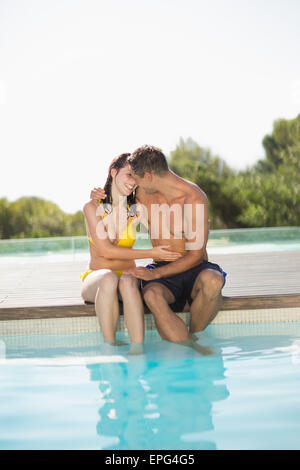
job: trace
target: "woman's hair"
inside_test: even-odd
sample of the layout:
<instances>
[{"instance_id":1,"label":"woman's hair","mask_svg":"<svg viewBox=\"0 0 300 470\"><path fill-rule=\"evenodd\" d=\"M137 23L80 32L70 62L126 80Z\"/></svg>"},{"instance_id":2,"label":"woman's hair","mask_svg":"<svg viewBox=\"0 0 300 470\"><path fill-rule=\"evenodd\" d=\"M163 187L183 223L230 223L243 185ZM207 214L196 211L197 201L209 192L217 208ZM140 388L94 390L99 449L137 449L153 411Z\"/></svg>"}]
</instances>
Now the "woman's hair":
<instances>
[{"instance_id":1,"label":"woman's hair","mask_svg":"<svg viewBox=\"0 0 300 470\"><path fill-rule=\"evenodd\" d=\"M104 190L106 195L106 199L103 199L104 208L108 208L107 204L112 205L112 198L111 189L113 178L112 180L111 171L112 169L116 169L118 174L118 171L124 167L129 164L128 159L130 155L130 153L124 153L114 158L110 165L108 172L108 176L106 182L104 186ZM129 206L136 204L136 200L135 189L127 198L127 202Z\"/></svg>"}]
</instances>

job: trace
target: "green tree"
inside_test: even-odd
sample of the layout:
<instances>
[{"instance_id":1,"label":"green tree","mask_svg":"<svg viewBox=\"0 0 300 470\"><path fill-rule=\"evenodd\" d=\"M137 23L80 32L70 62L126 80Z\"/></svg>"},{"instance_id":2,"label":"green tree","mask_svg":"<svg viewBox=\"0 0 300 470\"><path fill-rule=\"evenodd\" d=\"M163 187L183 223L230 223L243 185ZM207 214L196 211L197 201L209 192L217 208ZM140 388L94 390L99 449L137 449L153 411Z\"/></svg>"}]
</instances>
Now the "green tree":
<instances>
[{"instance_id":1,"label":"green tree","mask_svg":"<svg viewBox=\"0 0 300 470\"><path fill-rule=\"evenodd\" d=\"M76 213L72 214L66 214L66 218L67 218L66 222L65 233L69 236L85 236L86 234L86 230L85 225L84 216L82 211L77 211Z\"/></svg>"},{"instance_id":2,"label":"green tree","mask_svg":"<svg viewBox=\"0 0 300 470\"><path fill-rule=\"evenodd\" d=\"M261 160L247 173L241 173L241 185L242 189L235 194L242 202L243 208L237 220L249 226L291 226L300 225L300 114L293 120L279 119L274 122L272 134L265 136L263 140L266 156L265 160Z\"/></svg>"},{"instance_id":3,"label":"green tree","mask_svg":"<svg viewBox=\"0 0 300 470\"><path fill-rule=\"evenodd\" d=\"M182 177L194 182L208 195L211 228L229 228L300 225L300 114L293 120L279 119L274 122L272 134L264 136L263 143L265 151L265 159L261 160L245 171L235 172L220 157L212 155L210 151L202 148L190 138L186 140L181 139L175 150L170 155L170 168Z\"/></svg>"},{"instance_id":4,"label":"green tree","mask_svg":"<svg viewBox=\"0 0 300 470\"><path fill-rule=\"evenodd\" d=\"M1 198L0 201L0 239L2 239L9 238L11 230L11 216L10 205L6 198Z\"/></svg>"},{"instance_id":5,"label":"green tree","mask_svg":"<svg viewBox=\"0 0 300 470\"><path fill-rule=\"evenodd\" d=\"M273 131L271 135L266 135L263 140L263 146L265 150L266 157L264 160L260 160L255 167L258 171L267 172L271 172L275 171L282 165L291 165L299 168L300 158L300 113L296 118L291 120L281 119L276 120L273 125Z\"/></svg>"},{"instance_id":6,"label":"green tree","mask_svg":"<svg viewBox=\"0 0 300 470\"><path fill-rule=\"evenodd\" d=\"M240 205L240 212L236 218L236 227L261 227L284 226L295 226L300 224L300 184L288 184L294 176L292 168L281 166L276 172L266 173L259 172L253 169L246 172L240 172L232 182L232 186L228 189L233 202Z\"/></svg>"},{"instance_id":7,"label":"green tree","mask_svg":"<svg viewBox=\"0 0 300 470\"><path fill-rule=\"evenodd\" d=\"M0 199L0 235L2 239L11 238L30 238L60 236L68 236L85 235L85 228L83 212L79 211L74 214L65 214L55 203L36 197L22 197L15 201L10 203L5 199Z\"/></svg>"},{"instance_id":8,"label":"green tree","mask_svg":"<svg viewBox=\"0 0 300 470\"><path fill-rule=\"evenodd\" d=\"M185 140L181 138L174 151L171 152L169 164L171 169L176 173L182 177L196 183L208 196L209 208L210 228L216 228L231 227L235 226L235 221L236 217L239 212L239 208L233 201L228 199L229 194L226 190L227 185L230 185L231 179L235 177L235 172L227 165L225 161L218 156L212 154L210 150L202 148L191 138Z\"/></svg>"}]
</instances>

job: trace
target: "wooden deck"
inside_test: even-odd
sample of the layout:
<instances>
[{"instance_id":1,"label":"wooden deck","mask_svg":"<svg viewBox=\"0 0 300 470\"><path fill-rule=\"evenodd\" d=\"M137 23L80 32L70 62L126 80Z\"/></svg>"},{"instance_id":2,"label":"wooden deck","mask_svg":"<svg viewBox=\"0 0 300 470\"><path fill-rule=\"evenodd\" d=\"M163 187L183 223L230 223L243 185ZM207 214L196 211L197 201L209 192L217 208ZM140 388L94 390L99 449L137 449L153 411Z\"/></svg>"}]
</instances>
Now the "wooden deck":
<instances>
[{"instance_id":1,"label":"wooden deck","mask_svg":"<svg viewBox=\"0 0 300 470\"><path fill-rule=\"evenodd\" d=\"M80 296L80 282L79 275L86 267L86 261L69 261L55 263L51 262L36 264L0 265L0 320L11 320L35 318L49 318L85 316L95 315L94 307L90 305L85 305ZM280 252L227 255L218 255L210 256L210 261L218 263L228 274L226 284L223 290L224 300L222 310L238 310L268 308L300 307L300 251Z\"/></svg>"}]
</instances>

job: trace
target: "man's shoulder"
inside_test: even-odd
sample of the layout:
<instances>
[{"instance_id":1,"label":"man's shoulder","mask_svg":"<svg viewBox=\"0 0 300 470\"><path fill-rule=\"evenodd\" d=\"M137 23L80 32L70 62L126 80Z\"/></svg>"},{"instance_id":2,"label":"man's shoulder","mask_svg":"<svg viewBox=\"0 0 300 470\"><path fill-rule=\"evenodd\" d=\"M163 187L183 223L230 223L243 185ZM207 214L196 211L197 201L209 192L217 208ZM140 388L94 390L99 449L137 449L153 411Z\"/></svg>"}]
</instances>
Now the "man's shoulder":
<instances>
[{"instance_id":1,"label":"man's shoulder","mask_svg":"<svg viewBox=\"0 0 300 470\"><path fill-rule=\"evenodd\" d=\"M208 199L206 193L196 184L186 180L184 181L187 183L187 187L188 191L186 193L184 202L185 204L190 203L188 204L199 203L207 203Z\"/></svg>"},{"instance_id":2,"label":"man's shoulder","mask_svg":"<svg viewBox=\"0 0 300 470\"><path fill-rule=\"evenodd\" d=\"M194 199L196 202L200 200L203 202L207 200L207 197L204 191L195 183L180 176L176 174L175 175L178 179L180 189L183 190L185 202L187 201L192 203Z\"/></svg>"},{"instance_id":3,"label":"man's shoulder","mask_svg":"<svg viewBox=\"0 0 300 470\"><path fill-rule=\"evenodd\" d=\"M207 197L205 193L197 184L190 181L182 178L177 175L176 176L181 179L180 184L181 194L184 194L183 198L185 203L201 202L203 203L207 202ZM146 204L155 200L159 201L161 199L154 194L148 195L142 188L138 187L136 191L136 201L142 204Z\"/></svg>"}]
</instances>

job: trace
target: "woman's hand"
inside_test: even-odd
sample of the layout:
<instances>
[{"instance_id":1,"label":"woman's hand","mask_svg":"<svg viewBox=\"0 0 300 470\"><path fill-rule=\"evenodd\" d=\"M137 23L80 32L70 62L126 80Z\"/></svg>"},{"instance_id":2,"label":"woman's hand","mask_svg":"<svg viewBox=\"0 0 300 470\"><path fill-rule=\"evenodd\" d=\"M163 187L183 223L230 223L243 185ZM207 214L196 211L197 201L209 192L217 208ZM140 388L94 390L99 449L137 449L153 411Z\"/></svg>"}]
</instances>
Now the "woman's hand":
<instances>
[{"instance_id":1,"label":"woman's hand","mask_svg":"<svg viewBox=\"0 0 300 470\"><path fill-rule=\"evenodd\" d=\"M94 188L91 192L90 194L90 198L94 201L100 202L98 201L100 200L105 199L106 195L104 189L100 188Z\"/></svg>"},{"instance_id":2,"label":"woman's hand","mask_svg":"<svg viewBox=\"0 0 300 470\"><path fill-rule=\"evenodd\" d=\"M162 246L153 247L151 251L153 259L157 261L174 261L182 257L182 254L180 253L169 251L167 249L171 245L160 245Z\"/></svg>"}]
</instances>

